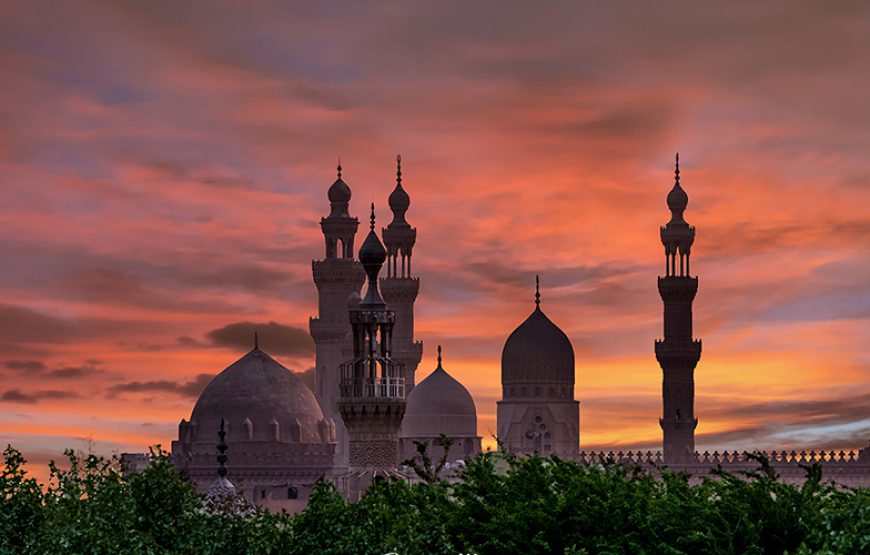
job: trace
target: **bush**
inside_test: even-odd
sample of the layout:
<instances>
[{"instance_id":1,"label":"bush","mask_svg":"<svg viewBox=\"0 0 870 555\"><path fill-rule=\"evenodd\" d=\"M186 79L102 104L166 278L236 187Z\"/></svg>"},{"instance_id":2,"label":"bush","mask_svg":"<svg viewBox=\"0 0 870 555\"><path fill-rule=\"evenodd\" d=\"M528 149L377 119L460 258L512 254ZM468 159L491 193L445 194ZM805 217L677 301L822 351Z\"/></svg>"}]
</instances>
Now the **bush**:
<instances>
[{"instance_id":1,"label":"bush","mask_svg":"<svg viewBox=\"0 0 870 555\"><path fill-rule=\"evenodd\" d=\"M870 553L870 490L845 491L822 483L819 467L808 468L808 479L801 488L779 482L765 460L759 459L760 471L741 477L719 471L693 486L686 475L665 471L657 478L641 470L613 464L587 467L554 458L518 458L504 453L485 453L471 460L452 485L438 479L428 463L420 466L427 478L413 485L397 479L373 484L358 503L348 503L327 480L321 480L313 490L307 510L296 516L263 512L247 517L213 515L205 510L200 496L175 472L165 451L153 450L150 465L144 472L125 477L119 472L118 460L66 452L70 470L61 470L52 462L50 481L44 488L26 474L22 454L7 446L0 483L0 554L85 553L150 553L379 554L394 552L404 555L473 553L574 554L847 554Z\"/></svg>"}]
</instances>

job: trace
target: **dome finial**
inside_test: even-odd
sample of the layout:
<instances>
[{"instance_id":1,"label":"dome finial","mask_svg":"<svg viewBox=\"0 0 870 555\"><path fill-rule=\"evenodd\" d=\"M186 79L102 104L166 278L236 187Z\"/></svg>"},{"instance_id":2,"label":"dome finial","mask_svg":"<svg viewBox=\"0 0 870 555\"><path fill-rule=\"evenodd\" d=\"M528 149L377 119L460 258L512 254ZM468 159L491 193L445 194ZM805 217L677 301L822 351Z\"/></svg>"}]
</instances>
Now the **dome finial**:
<instances>
[{"instance_id":1,"label":"dome finial","mask_svg":"<svg viewBox=\"0 0 870 555\"><path fill-rule=\"evenodd\" d=\"M370 227L370 231L374 231L375 227L375 219L374 202L372 202L371 205Z\"/></svg>"},{"instance_id":2,"label":"dome finial","mask_svg":"<svg viewBox=\"0 0 870 555\"><path fill-rule=\"evenodd\" d=\"M398 153L396 158L397 164L397 186L401 186L402 177L401 166L401 155L399 154Z\"/></svg>"},{"instance_id":3,"label":"dome finial","mask_svg":"<svg viewBox=\"0 0 870 555\"><path fill-rule=\"evenodd\" d=\"M228 459L225 453L229 446L225 443L226 430L225 432L225 420L222 416L218 434L220 441L217 447L219 454L217 457L217 461L219 464L218 471L218 475L222 478L226 476L227 472L225 465Z\"/></svg>"},{"instance_id":4,"label":"dome finial","mask_svg":"<svg viewBox=\"0 0 870 555\"><path fill-rule=\"evenodd\" d=\"M255 350L259 348L258 343L258 332L256 329L254 332L254 348Z\"/></svg>"},{"instance_id":5,"label":"dome finial","mask_svg":"<svg viewBox=\"0 0 870 555\"><path fill-rule=\"evenodd\" d=\"M337 175L338 179L341 179L342 175L342 167L341 163L340 156L338 157L337 170Z\"/></svg>"},{"instance_id":6,"label":"dome finial","mask_svg":"<svg viewBox=\"0 0 870 555\"><path fill-rule=\"evenodd\" d=\"M679 184L680 175L679 164L679 154L677 151L676 155L675 170L675 184Z\"/></svg>"},{"instance_id":7,"label":"dome finial","mask_svg":"<svg viewBox=\"0 0 870 555\"><path fill-rule=\"evenodd\" d=\"M442 364L442 348L440 344L437 347L437 358L438 368L440 368Z\"/></svg>"},{"instance_id":8,"label":"dome finial","mask_svg":"<svg viewBox=\"0 0 870 555\"><path fill-rule=\"evenodd\" d=\"M539 275L536 275L536 282L535 303L538 308L540 304L540 280Z\"/></svg>"}]
</instances>

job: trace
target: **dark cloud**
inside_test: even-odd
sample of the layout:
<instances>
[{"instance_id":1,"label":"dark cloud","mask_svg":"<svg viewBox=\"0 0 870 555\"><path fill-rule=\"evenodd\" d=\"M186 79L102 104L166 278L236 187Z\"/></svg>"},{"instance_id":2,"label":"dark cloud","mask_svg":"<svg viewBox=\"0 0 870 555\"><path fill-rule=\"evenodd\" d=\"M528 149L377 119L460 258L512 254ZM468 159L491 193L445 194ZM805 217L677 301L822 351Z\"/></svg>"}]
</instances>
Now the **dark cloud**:
<instances>
[{"instance_id":1,"label":"dark cloud","mask_svg":"<svg viewBox=\"0 0 870 555\"><path fill-rule=\"evenodd\" d=\"M64 400L80 398L81 396L77 393L69 391L51 390L42 390L29 392L25 392L17 388L7 390L0 395L0 402L4 402L26 404L35 404L42 400Z\"/></svg>"},{"instance_id":2,"label":"dark cloud","mask_svg":"<svg viewBox=\"0 0 870 555\"><path fill-rule=\"evenodd\" d=\"M8 369L25 371L30 372L40 372L46 369L45 363L38 361L30 361L12 360L4 363L4 366Z\"/></svg>"},{"instance_id":3,"label":"dark cloud","mask_svg":"<svg viewBox=\"0 0 870 555\"><path fill-rule=\"evenodd\" d=\"M0 304L0 341L15 343L21 343L62 342L71 339L75 334L75 329L72 323L66 320L45 314L26 308L4 304Z\"/></svg>"},{"instance_id":4,"label":"dark cloud","mask_svg":"<svg viewBox=\"0 0 870 555\"><path fill-rule=\"evenodd\" d=\"M308 331L303 329L272 322L265 323L243 322L236 322L208 332L206 336L212 345L242 351L250 350L253 346L254 331L258 333L260 346L266 351L277 355L307 357L314 354L314 344Z\"/></svg>"},{"instance_id":5,"label":"dark cloud","mask_svg":"<svg viewBox=\"0 0 870 555\"><path fill-rule=\"evenodd\" d=\"M87 359L82 365L76 366L62 366L49 370L44 362L32 360L28 361L22 360L14 360L8 361L3 365L8 369L13 370L20 374L37 376L41 379L49 378L62 379L69 379L80 378L98 373L105 372L97 366L101 364L101 361L93 359Z\"/></svg>"},{"instance_id":6,"label":"dark cloud","mask_svg":"<svg viewBox=\"0 0 870 555\"><path fill-rule=\"evenodd\" d=\"M156 380L154 381L136 381L114 385L107 389L106 397L113 398L123 393L169 393L188 398L197 398L209 381L213 378L214 374L199 374L191 380L185 381Z\"/></svg>"}]
</instances>

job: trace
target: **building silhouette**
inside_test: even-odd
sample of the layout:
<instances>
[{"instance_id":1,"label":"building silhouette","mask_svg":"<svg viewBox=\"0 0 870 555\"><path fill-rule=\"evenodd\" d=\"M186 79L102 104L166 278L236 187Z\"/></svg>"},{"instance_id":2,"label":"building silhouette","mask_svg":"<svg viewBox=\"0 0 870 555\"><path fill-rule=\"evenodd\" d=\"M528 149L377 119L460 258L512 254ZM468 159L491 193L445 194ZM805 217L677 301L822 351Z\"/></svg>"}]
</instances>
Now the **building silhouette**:
<instances>
[{"instance_id":1,"label":"building silhouette","mask_svg":"<svg viewBox=\"0 0 870 555\"><path fill-rule=\"evenodd\" d=\"M577 458L579 447L579 402L574 399L575 361L573 348L567 335L547 317L541 309L539 280L536 276L535 307L531 315L512 332L505 343L502 354L502 400L497 402L497 422L498 438L503 448L513 453L530 455L535 454L546 456L554 455L573 460Z\"/></svg>"},{"instance_id":2,"label":"building silhouette","mask_svg":"<svg viewBox=\"0 0 870 555\"><path fill-rule=\"evenodd\" d=\"M315 366L316 394L325 415L335 423L336 435L336 449L335 466L342 468L348 467L347 433L339 412L337 402L338 394L339 368L351 350L351 328L347 309L349 297L353 294L358 295L365 279L365 272L354 256L354 240L360 221L349 214L349 204L352 196L350 187L342 180L342 169L340 161L337 167L337 180L329 187L328 194L331 210L329 215L321 219L320 225L325 239L325 259L312 261L312 273L318 292L318 316L309 320L310 333L315 344Z\"/></svg>"},{"instance_id":3,"label":"building silhouette","mask_svg":"<svg viewBox=\"0 0 870 555\"><path fill-rule=\"evenodd\" d=\"M392 359L393 333L396 321L396 313L388 309L378 289L378 275L387 257L387 251L376 234L374 204L372 202L370 231L359 250L359 261L367 274L367 292L356 306L349 309L353 341L353 357L342 364L337 404L348 435L348 448L349 472L340 478L340 489L352 500L356 500L374 479L396 476L398 433L406 408L404 371L401 364Z\"/></svg>"},{"instance_id":4,"label":"building silhouette","mask_svg":"<svg viewBox=\"0 0 870 555\"><path fill-rule=\"evenodd\" d=\"M662 392L663 412L659 421L663 432L663 456L666 463L686 462L695 452L694 432L699 421L694 417L694 372L701 355L701 341L693 338L692 304L698 288L698 278L690 275L690 256L696 230L684 220L683 215L688 203L688 196L680 184L679 155L676 154L675 185L667 196L667 203L672 215L671 220L661 228L660 233L665 252L665 275L658 278L658 289L664 305L664 339L655 343L655 354L663 374Z\"/></svg>"},{"instance_id":5,"label":"building silhouette","mask_svg":"<svg viewBox=\"0 0 870 555\"><path fill-rule=\"evenodd\" d=\"M382 231L383 243L376 233L373 203L368 234L354 259L354 238L360 222L348 212L352 192L342 178L340 162L337 178L327 192L332 211L319 222L325 238L325 258L311 262L318 295L318 316L310 319L310 331L316 347L316 392L260 348L255 335L253 349L212 379L195 403L189 420L182 419L172 451L174 465L203 493L216 479L232 479L233 491L260 506L298 510L305 506L312 486L320 476L333 480L349 499L358 499L364 489L379 477L393 476L411 480L415 477L399 463L415 455L415 442L427 442L432 456L443 454L442 433L455 441L446 455L453 463L480 453L476 405L468 390L444 369L439 345L437 368L414 388L423 345L414 338L414 308L420 281L412 272L411 261L417 232L404 218L411 201L402 184L401 159L397 158L396 185L388 199L393 219ZM655 354L662 371L662 452L580 452L579 403L575 398L575 356L569 337L542 311L537 277L533 312L506 338L501 359L502 398L497 403L497 437L500 447L518 455L552 455L590 465L610 461L646 466L655 473L664 465L701 477L716 465L732 471L750 470L758 464L748 453L698 453L695 448L694 372L701 355L701 342L693 337L692 307L699 281L690 273L690 258L696 230L683 219L689 198L681 186L678 156L674 184L666 199L672 218L659 230L667 264L657 284L663 304L663 339L655 341ZM767 454L784 481L800 482L805 476L802 465L813 462L823 463L825 475L848 485L870 485L870 447L857 452L775 452ZM220 424L222 452L229 446L233 462L231 469L215 465L213 432ZM142 468L148 458L143 454L123 454L122 461L129 472ZM368 282L364 298L359 296L364 280ZM386 276L378 278L386 263Z\"/></svg>"}]
</instances>

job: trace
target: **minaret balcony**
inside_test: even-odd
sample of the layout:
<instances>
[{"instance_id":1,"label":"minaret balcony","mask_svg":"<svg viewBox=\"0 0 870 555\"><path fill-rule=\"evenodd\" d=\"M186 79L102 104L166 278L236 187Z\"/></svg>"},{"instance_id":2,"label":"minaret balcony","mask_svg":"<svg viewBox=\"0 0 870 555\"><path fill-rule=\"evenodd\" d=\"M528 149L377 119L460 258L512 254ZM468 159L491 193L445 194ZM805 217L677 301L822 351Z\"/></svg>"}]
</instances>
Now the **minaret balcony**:
<instances>
[{"instance_id":1,"label":"minaret balcony","mask_svg":"<svg viewBox=\"0 0 870 555\"><path fill-rule=\"evenodd\" d=\"M405 379L401 377L376 377L374 378L354 378L342 379L340 383L340 398L344 400L359 399L364 399L368 400L377 399L405 399Z\"/></svg>"},{"instance_id":2,"label":"minaret balcony","mask_svg":"<svg viewBox=\"0 0 870 555\"><path fill-rule=\"evenodd\" d=\"M655 340L655 351L656 357L660 364L666 364L683 362L695 364L700 359L702 348L702 344L701 340L694 340L690 342L673 343L661 340Z\"/></svg>"},{"instance_id":3,"label":"minaret balcony","mask_svg":"<svg viewBox=\"0 0 870 555\"><path fill-rule=\"evenodd\" d=\"M350 258L328 258L328 259L312 261L312 271L315 284L319 286L328 283L335 283L352 284L356 286L361 286L365 279L365 273L359 262Z\"/></svg>"}]
</instances>

